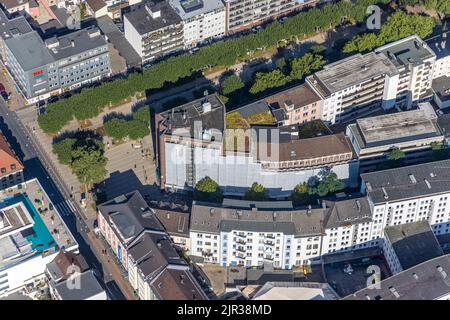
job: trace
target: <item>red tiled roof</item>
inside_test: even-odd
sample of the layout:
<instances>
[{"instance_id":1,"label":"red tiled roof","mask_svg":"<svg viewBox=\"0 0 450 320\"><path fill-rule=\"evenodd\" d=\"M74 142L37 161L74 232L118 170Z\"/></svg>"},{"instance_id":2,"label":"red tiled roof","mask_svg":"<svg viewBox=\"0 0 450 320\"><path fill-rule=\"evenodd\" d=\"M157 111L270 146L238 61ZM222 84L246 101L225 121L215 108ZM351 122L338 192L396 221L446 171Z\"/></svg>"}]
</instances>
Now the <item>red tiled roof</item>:
<instances>
[{"instance_id":1,"label":"red tiled roof","mask_svg":"<svg viewBox=\"0 0 450 320\"><path fill-rule=\"evenodd\" d=\"M23 164L19 160L2 134L0 134L0 177L7 176L12 173L14 173L23 170Z\"/></svg>"}]
</instances>

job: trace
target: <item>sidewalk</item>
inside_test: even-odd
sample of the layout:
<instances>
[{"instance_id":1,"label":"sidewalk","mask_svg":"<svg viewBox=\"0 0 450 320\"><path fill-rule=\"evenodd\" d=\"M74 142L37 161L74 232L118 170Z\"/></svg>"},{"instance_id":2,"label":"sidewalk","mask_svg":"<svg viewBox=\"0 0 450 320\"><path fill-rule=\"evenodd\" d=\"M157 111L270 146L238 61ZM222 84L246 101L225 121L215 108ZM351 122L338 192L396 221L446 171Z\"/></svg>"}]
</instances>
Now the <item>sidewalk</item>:
<instances>
[{"instance_id":1,"label":"sidewalk","mask_svg":"<svg viewBox=\"0 0 450 320\"><path fill-rule=\"evenodd\" d=\"M95 250L97 258L100 256L101 262L104 267L111 275L116 282L119 287L124 295L128 300L137 300L133 289L126 279L125 281L119 266L114 262L115 257L111 257L109 254L109 250L103 244L100 239L95 236L90 230L87 234L92 248ZM102 250L106 249L107 255L103 254Z\"/></svg>"}]
</instances>

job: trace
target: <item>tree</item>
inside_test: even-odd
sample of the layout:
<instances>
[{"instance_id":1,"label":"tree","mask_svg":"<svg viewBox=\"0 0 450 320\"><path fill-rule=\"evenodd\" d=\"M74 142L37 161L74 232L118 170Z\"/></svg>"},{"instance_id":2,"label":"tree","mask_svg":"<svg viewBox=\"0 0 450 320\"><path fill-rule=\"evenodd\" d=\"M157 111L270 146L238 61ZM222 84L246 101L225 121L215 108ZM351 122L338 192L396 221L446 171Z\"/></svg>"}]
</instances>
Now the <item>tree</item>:
<instances>
[{"instance_id":1,"label":"tree","mask_svg":"<svg viewBox=\"0 0 450 320\"><path fill-rule=\"evenodd\" d=\"M404 152L398 148L393 148L388 155L388 160L391 160L396 161L401 159L405 157L405 152Z\"/></svg>"},{"instance_id":2,"label":"tree","mask_svg":"<svg viewBox=\"0 0 450 320\"><path fill-rule=\"evenodd\" d=\"M133 121L128 121L127 124L128 137L133 140L141 139L148 135L150 131L148 123L143 122L138 120L131 120Z\"/></svg>"},{"instance_id":3,"label":"tree","mask_svg":"<svg viewBox=\"0 0 450 320\"><path fill-rule=\"evenodd\" d=\"M325 63L323 56L315 54L310 53L306 53L305 55L300 58L293 59L291 66L292 72L291 70L290 76L291 80L299 80L315 71L320 69Z\"/></svg>"},{"instance_id":4,"label":"tree","mask_svg":"<svg viewBox=\"0 0 450 320\"><path fill-rule=\"evenodd\" d=\"M356 1L341 1L337 3L327 4L322 7L298 13L282 24L277 21L271 23L265 28L257 33L217 42L209 46L203 47L194 54L187 53L174 56L153 65L141 72L130 73L127 78L113 81L105 81L96 87L84 88L80 92L67 99L62 99L49 105L46 114L40 115L38 119L39 124L45 133L57 133L74 117L78 120L85 120L97 116L103 109L123 103L137 92L141 93L147 90L157 90L163 88L167 83L174 84L181 80L185 81L201 75L204 70L219 67L230 67L238 61L248 57L248 52L254 51L260 48L269 48L278 46L281 40L285 39L289 41L315 35L318 29L325 31L334 29L343 24L342 16L346 17L345 23L357 24L364 21L367 16L367 7L376 4L387 4L390 0L358 0Z\"/></svg>"},{"instance_id":5,"label":"tree","mask_svg":"<svg viewBox=\"0 0 450 320\"><path fill-rule=\"evenodd\" d=\"M223 80L223 81L221 85L221 90L223 95L227 96L233 93L235 93L241 89L245 87L245 85L241 79L238 75L232 75Z\"/></svg>"},{"instance_id":6,"label":"tree","mask_svg":"<svg viewBox=\"0 0 450 320\"><path fill-rule=\"evenodd\" d=\"M223 197L222 191L217 183L212 179L208 176L206 176L197 183L195 187L194 194L194 199L212 202L221 202Z\"/></svg>"},{"instance_id":7,"label":"tree","mask_svg":"<svg viewBox=\"0 0 450 320\"><path fill-rule=\"evenodd\" d=\"M264 201L269 199L268 192L268 190L262 185L256 182L255 181L246 193L245 192L244 199L248 200L259 201Z\"/></svg>"},{"instance_id":8,"label":"tree","mask_svg":"<svg viewBox=\"0 0 450 320\"><path fill-rule=\"evenodd\" d=\"M77 140L73 138L67 138L53 145L53 152L56 156L57 154L58 161L62 164L66 165L70 165L72 161L72 151L75 144Z\"/></svg>"},{"instance_id":9,"label":"tree","mask_svg":"<svg viewBox=\"0 0 450 320\"><path fill-rule=\"evenodd\" d=\"M76 175L80 182L84 184L86 189L86 193L88 192L88 188L93 184L99 183L103 181L106 177L107 173L106 167L107 159L103 154L103 150L95 148L91 146L81 146L73 151L72 154L73 160L71 165L73 173Z\"/></svg>"},{"instance_id":10,"label":"tree","mask_svg":"<svg viewBox=\"0 0 450 320\"><path fill-rule=\"evenodd\" d=\"M345 53L369 51L374 49L387 43L396 41L403 38L416 34L420 37L424 38L431 34L436 24L435 20L431 17L414 14L408 14L402 11L397 11L390 16L385 24L381 28L380 33L368 33L356 36L344 46L343 52Z\"/></svg>"},{"instance_id":11,"label":"tree","mask_svg":"<svg viewBox=\"0 0 450 320\"><path fill-rule=\"evenodd\" d=\"M288 78L284 75L282 71L278 69L276 69L270 72L257 72L254 83L248 92L255 94L262 92L268 89L275 88L283 86L288 82Z\"/></svg>"},{"instance_id":12,"label":"tree","mask_svg":"<svg viewBox=\"0 0 450 320\"><path fill-rule=\"evenodd\" d=\"M144 106L133 112L133 118L134 120L138 120L147 123L149 126L151 119L151 108L148 106Z\"/></svg>"},{"instance_id":13,"label":"tree","mask_svg":"<svg viewBox=\"0 0 450 320\"><path fill-rule=\"evenodd\" d=\"M287 64L286 59L283 57L279 58L276 62L276 65L277 69L281 70L284 74L286 72Z\"/></svg>"},{"instance_id":14,"label":"tree","mask_svg":"<svg viewBox=\"0 0 450 320\"><path fill-rule=\"evenodd\" d=\"M304 183L297 184L290 196L290 200L292 201L295 206L304 205L310 204L314 199L313 198L308 192L308 185L306 182L302 182Z\"/></svg>"},{"instance_id":15,"label":"tree","mask_svg":"<svg viewBox=\"0 0 450 320\"><path fill-rule=\"evenodd\" d=\"M330 170L324 170L318 175L320 176L311 177L308 182L308 193L311 195L316 195L322 197L327 195L330 193L334 193L338 191L344 189L345 185L342 180L338 179L338 175Z\"/></svg>"},{"instance_id":16,"label":"tree","mask_svg":"<svg viewBox=\"0 0 450 320\"><path fill-rule=\"evenodd\" d=\"M127 121L123 119L112 119L108 121L104 124L104 126L105 134L108 136L113 138L119 140L123 139L128 136L128 128Z\"/></svg>"}]
</instances>

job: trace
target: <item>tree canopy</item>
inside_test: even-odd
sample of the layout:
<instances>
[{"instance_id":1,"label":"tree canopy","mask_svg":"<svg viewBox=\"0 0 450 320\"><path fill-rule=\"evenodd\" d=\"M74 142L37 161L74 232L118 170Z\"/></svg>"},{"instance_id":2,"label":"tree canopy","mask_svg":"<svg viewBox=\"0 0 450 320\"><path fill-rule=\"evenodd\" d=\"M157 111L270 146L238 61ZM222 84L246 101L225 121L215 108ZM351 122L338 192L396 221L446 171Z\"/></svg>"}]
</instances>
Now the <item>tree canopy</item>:
<instances>
[{"instance_id":1,"label":"tree canopy","mask_svg":"<svg viewBox=\"0 0 450 320\"><path fill-rule=\"evenodd\" d=\"M424 38L431 34L437 22L431 17L414 14L408 14L402 11L397 11L388 18L386 23L382 25L381 30L377 33L364 33L366 34L356 36L344 46L343 51L345 53L370 51L387 43L393 42L406 37L416 34L420 37Z\"/></svg>"},{"instance_id":2,"label":"tree canopy","mask_svg":"<svg viewBox=\"0 0 450 320\"><path fill-rule=\"evenodd\" d=\"M401 150L398 148L393 148L388 155L388 160L391 160L395 161L401 159L405 157L405 152Z\"/></svg>"},{"instance_id":3,"label":"tree canopy","mask_svg":"<svg viewBox=\"0 0 450 320\"><path fill-rule=\"evenodd\" d=\"M238 75L232 75L223 80L223 81L221 85L221 90L222 94L227 96L233 93L235 93L241 89L245 87L245 85L241 79Z\"/></svg>"},{"instance_id":4,"label":"tree canopy","mask_svg":"<svg viewBox=\"0 0 450 320\"><path fill-rule=\"evenodd\" d=\"M195 187L194 194L194 199L206 201L211 202L221 202L223 198L223 194L221 189L219 185L212 179L208 176L206 176L197 183Z\"/></svg>"},{"instance_id":5,"label":"tree canopy","mask_svg":"<svg viewBox=\"0 0 450 320\"><path fill-rule=\"evenodd\" d=\"M262 185L256 182L254 182L251 187L247 191L244 196L244 199L248 200L259 201L264 201L269 199L268 190Z\"/></svg>"},{"instance_id":6,"label":"tree canopy","mask_svg":"<svg viewBox=\"0 0 450 320\"><path fill-rule=\"evenodd\" d=\"M226 67L232 66L238 59L246 58L248 53L259 49L277 46L282 39L289 41L314 35L319 30L323 31L333 29L345 22L355 23L363 22L367 14L367 6L374 4L386 4L390 0L359 0L354 3L347 1L341 1L335 4L327 4L320 8L314 8L291 17L283 24L276 21L269 24L262 30L255 34L251 34L232 39L223 40L202 48L194 54L187 53L171 57L146 69L141 73L130 73L126 79L102 82L98 87L83 88L80 93L66 99L61 99L48 105L47 113L39 116L38 121L43 131L47 133L58 133L71 119L85 120L97 116L104 108L122 103L131 96L138 92L143 92L149 89L159 89L168 83L175 83L181 79L186 79L207 69L221 66Z\"/></svg>"}]
</instances>

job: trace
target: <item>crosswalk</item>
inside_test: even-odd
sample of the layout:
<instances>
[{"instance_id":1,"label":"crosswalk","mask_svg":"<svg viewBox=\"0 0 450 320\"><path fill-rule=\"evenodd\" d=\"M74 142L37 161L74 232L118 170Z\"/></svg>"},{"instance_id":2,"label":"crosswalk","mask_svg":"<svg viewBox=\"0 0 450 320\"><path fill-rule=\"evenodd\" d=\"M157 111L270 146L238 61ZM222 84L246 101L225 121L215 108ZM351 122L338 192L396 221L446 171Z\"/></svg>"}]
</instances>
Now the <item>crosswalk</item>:
<instances>
[{"instance_id":1,"label":"crosswalk","mask_svg":"<svg viewBox=\"0 0 450 320\"><path fill-rule=\"evenodd\" d=\"M60 215L65 216L73 215L76 210L74 205L72 201L70 200L66 200L63 202L61 202L57 204L55 204L56 209L59 213Z\"/></svg>"}]
</instances>

